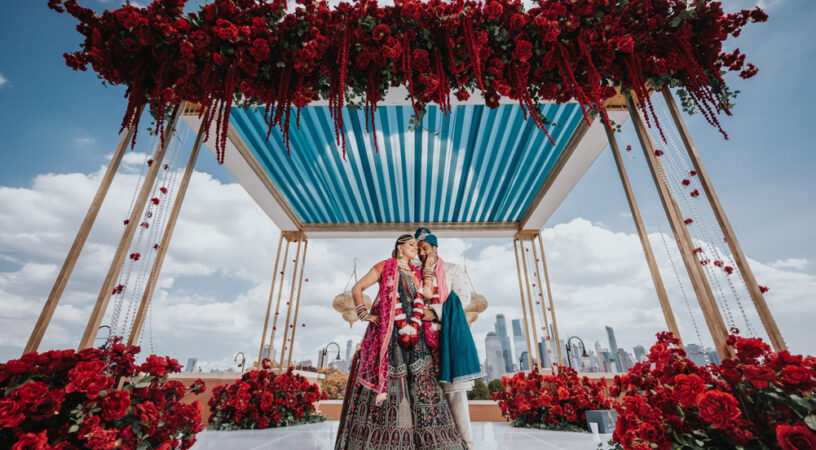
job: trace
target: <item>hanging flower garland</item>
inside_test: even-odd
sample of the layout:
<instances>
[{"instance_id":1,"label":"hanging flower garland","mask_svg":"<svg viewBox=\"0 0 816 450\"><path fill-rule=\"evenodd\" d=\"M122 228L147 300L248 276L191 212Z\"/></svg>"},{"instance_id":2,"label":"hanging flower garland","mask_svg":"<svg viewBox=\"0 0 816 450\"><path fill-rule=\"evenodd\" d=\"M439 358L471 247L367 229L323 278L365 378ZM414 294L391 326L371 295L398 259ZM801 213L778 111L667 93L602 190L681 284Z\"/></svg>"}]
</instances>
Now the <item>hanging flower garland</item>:
<instances>
[{"instance_id":1,"label":"hanging flower garland","mask_svg":"<svg viewBox=\"0 0 816 450\"><path fill-rule=\"evenodd\" d=\"M73 0L48 0L49 8L70 14L79 20L78 31L85 36L82 50L64 54L67 64L75 70L87 70L88 65L110 84L125 84L129 101L121 129L138 125L141 107L148 103L156 118L155 132L162 133L168 107L184 101L201 104L207 131L216 120L218 160L223 162L231 106L237 101L240 106L265 106L265 118L270 130L277 125L288 148L292 107L301 108L320 98L328 100L338 144L345 150L342 107L366 107L366 127L374 136L374 112L389 87L406 85L416 116L420 118L427 104L434 103L449 113L451 91L462 101L478 88L490 108L498 107L500 97L515 99L540 129L546 130L547 120L540 116L540 103L578 101L588 122L594 109L607 121L603 103L620 89L638 94L648 124L660 127L647 93L667 85L683 87L695 109L722 132L717 116L721 113L729 114L729 90L722 77L724 71L736 71L748 79L758 71L738 49L725 54L722 43L730 36L738 36L746 23L767 21L767 16L760 8L725 15L719 2L704 0L543 0L527 12L519 1L502 0L483 3L462 0L442 1L397 0L393 6L379 7L375 1L361 0L330 8L326 2L299 1L294 13L286 14L286 0L215 0L195 13L183 14L185 0L155 0L144 9L129 5L99 15Z\"/></svg>"}]
</instances>

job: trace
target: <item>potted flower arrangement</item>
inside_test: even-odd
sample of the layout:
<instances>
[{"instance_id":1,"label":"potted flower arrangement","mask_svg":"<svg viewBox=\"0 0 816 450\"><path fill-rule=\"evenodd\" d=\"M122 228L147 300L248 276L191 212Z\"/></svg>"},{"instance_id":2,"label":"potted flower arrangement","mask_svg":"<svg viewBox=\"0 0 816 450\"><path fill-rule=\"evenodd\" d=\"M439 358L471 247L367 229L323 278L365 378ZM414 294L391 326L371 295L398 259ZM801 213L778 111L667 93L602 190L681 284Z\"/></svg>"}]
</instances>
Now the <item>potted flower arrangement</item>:
<instances>
[{"instance_id":1,"label":"potted flower arrangement","mask_svg":"<svg viewBox=\"0 0 816 450\"><path fill-rule=\"evenodd\" d=\"M186 394L204 392L204 383L199 380L188 389L179 382L166 379L169 373L178 372L181 367L175 359L150 355L142 365L135 365L135 355L140 351L139 347L128 346L116 341L104 351L91 348L76 352L72 350L56 350L43 353L32 352L0 365L0 443L9 444L11 449L111 449L189 448L196 442L195 435L203 428L198 400L189 405L180 401Z\"/></svg>"},{"instance_id":2,"label":"potted flower arrangement","mask_svg":"<svg viewBox=\"0 0 816 450\"><path fill-rule=\"evenodd\" d=\"M557 366L556 375L543 375L535 369L531 372L518 372L512 378L502 377L502 383L505 387L504 391L492 394L492 399L498 402L503 414L511 420L514 426L521 426L572 431L586 431L586 412L592 410L609 410L610 404L604 392L605 381L595 382L585 377L579 378L575 370L567 367Z\"/></svg>"},{"instance_id":3,"label":"potted flower arrangement","mask_svg":"<svg viewBox=\"0 0 816 450\"><path fill-rule=\"evenodd\" d=\"M615 379L611 392L615 395L623 393L620 404L616 405L619 417L613 437L615 443L627 449L645 448L666 449L680 448L813 449L816 445L816 358L791 355L788 351L774 352L761 339L740 337L734 329L727 342L735 352L735 357L723 360L722 364L699 367L688 359L678 340L668 332L658 334L658 342L651 348L648 361L639 363L626 374Z\"/></svg>"},{"instance_id":4,"label":"potted flower arrangement","mask_svg":"<svg viewBox=\"0 0 816 450\"><path fill-rule=\"evenodd\" d=\"M208 402L211 412L209 423L211 429L223 430L244 429L261 429L299 424L320 422L325 420L323 416L316 413L315 401L327 399L326 393L321 392L316 384L309 383L304 377L293 372L293 367L289 367L287 371L276 375L273 371L269 370L269 360L264 360L263 369L249 371L233 384L213 387L213 396Z\"/></svg>"}]
</instances>

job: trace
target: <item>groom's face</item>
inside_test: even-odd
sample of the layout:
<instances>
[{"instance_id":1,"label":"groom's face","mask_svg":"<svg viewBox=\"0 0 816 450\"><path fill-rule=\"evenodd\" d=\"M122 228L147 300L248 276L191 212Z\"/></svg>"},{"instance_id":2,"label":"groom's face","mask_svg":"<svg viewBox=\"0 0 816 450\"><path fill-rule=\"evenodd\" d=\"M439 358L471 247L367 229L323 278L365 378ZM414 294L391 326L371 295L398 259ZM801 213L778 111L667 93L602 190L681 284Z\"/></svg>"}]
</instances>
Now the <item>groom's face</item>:
<instances>
[{"instance_id":1,"label":"groom's face","mask_svg":"<svg viewBox=\"0 0 816 450\"><path fill-rule=\"evenodd\" d=\"M427 263L426 262L428 257L432 255L435 257L436 255L436 247L425 241L419 243L418 249L419 253L419 257L423 264Z\"/></svg>"}]
</instances>

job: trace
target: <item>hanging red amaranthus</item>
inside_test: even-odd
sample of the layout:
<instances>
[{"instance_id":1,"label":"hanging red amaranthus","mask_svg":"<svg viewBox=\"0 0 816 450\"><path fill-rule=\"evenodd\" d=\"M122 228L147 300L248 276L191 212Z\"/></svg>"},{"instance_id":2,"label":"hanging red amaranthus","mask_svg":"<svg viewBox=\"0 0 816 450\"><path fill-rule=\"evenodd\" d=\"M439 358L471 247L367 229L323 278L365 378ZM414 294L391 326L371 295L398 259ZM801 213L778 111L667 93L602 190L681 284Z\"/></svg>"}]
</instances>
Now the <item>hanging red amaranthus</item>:
<instances>
[{"instance_id":1,"label":"hanging red amaranthus","mask_svg":"<svg viewBox=\"0 0 816 450\"><path fill-rule=\"evenodd\" d=\"M682 87L706 120L722 131L717 116L729 112L730 92L720 72L735 71L747 79L757 72L739 50L723 53L723 42L730 36L737 37L746 23L767 21L767 15L759 8L726 15L717 1L703 0L689 4L675 0L640 0L635 9L628 0L550 0L525 11L520 2L505 0L485 2L400 0L396 5L380 7L374 2L341 3L333 9L325 2L300 1L293 12L286 14L284 0L214 0L192 15L182 13L186 0L155 0L146 7L126 6L99 14L78 4L76 0L48 0L51 8L78 18L78 29L85 37L81 50L64 55L69 68L85 71L89 64L106 83L127 85L128 104L121 128L137 128L143 107L149 104L156 120L155 132L163 134L167 105L198 104L207 130L215 122L218 161L223 162L233 100L240 100L241 106L264 106L270 131L277 126L288 150L292 107L300 109L323 97L328 100L337 142L345 155L345 139L342 112L347 96L366 108L366 121L373 126L375 109L389 87L405 85L418 120L429 102L438 104L444 114L451 111L450 93L453 89L460 101L469 97L467 90L479 89L488 107L497 107L502 96L516 100L542 130L545 123L534 106L546 102L577 101L590 122L589 108L595 108L608 123L603 103L618 91L636 94L647 125L660 127L648 94L669 84Z\"/></svg>"}]
</instances>

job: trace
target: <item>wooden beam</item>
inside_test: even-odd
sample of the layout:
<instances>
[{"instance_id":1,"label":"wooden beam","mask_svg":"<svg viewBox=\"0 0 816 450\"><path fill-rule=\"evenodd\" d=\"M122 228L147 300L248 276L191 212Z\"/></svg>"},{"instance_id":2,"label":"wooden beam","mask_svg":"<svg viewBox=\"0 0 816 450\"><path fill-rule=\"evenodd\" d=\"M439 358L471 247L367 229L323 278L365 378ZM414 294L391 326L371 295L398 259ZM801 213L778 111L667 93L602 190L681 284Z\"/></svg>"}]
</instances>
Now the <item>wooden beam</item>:
<instances>
[{"instance_id":1,"label":"wooden beam","mask_svg":"<svg viewBox=\"0 0 816 450\"><path fill-rule=\"evenodd\" d=\"M280 260L281 247L283 242L283 233L281 233L277 247L276 257L274 266L273 277L270 289L264 323L258 359L258 368L262 370L263 351L265 344L266 335L268 327L269 319L273 297L277 280L278 268Z\"/></svg>"},{"instance_id":2,"label":"wooden beam","mask_svg":"<svg viewBox=\"0 0 816 450\"><path fill-rule=\"evenodd\" d=\"M609 126L605 124L606 132L622 184L638 234L655 288L668 329L676 338L680 339L679 329L666 291L650 243L630 182L620 151L614 132Z\"/></svg>"},{"instance_id":3,"label":"wooden beam","mask_svg":"<svg viewBox=\"0 0 816 450\"><path fill-rule=\"evenodd\" d=\"M523 311L523 318L525 326L525 334L528 350L528 361L532 364L529 364L531 371L533 366L532 362L535 354L533 351L530 341L529 331L529 324L526 306L524 299L524 290L521 273L521 265L518 254L518 239L514 237L513 243L520 291L520 298Z\"/></svg>"},{"instance_id":4,"label":"wooden beam","mask_svg":"<svg viewBox=\"0 0 816 450\"><path fill-rule=\"evenodd\" d=\"M287 347L286 347L289 334L291 314L294 298L295 282L300 261L301 255L301 248L303 239L299 238L297 242L296 253L294 263L294 267L289 299L287 303L287 313L281 351L279 372L282 373L285 369L283 365L285 359Z\"/></svg>"},{"instance_id":5,"label":"wooden beam","mask_svg":"<svg viewBox=\"0 0 816 450\"><path fill-rule=\"evenodd\" d=\"M687 152L696 171L701 185L711 204L714 214L729 247L735 259L736 264L746 284L747 289L755 306L764 327L774 348L777 352L788 349L761 291L751 268L713 186L696 148L679 110L668 87L663 89L664 97Z\"/></svg>"},{"instance_id":6,"label":"wooden beam","mask_svg":"<svg viewBox=\"0 0 816 450\"><path fill-rule=\"evenodd\" d=\"M135 345L139 338L152 298L174 230L189 184L205 133L205 128L203 123L199 130L194 144L169 217L157 253L156 259L149 275L137 313L128 338L128 345Z\"/></svg>"},{"instance_id":7,"label":"wooden beam","mask_svg":"<svg viewBox=\"0 0 816 450\"><path fill-rule=\"evenodd\" d=\"M37 351L55 310L93 225L111 184L134 133L134 128L130 126L122 136L88 210L49 295L27 343L22 354ZM141 115L141 108L137 115Z\"/></svg>"},{"instance_id":8,"label":"wooden beam","mask_svg":"<svg viewBox=\"0 0 816 450\"><path fill-rule=\"evenodd\" d=\"M682 215L668 187L662 179L663 169L655 153L649 134L639 116L633 99L628 99L628 107L654 182L679 248L680 253L686 268L716 349L721 360L731 356L730 348L726 344L727 330L705 274L699 261L695 256L690 235L684 223Z\"/></svg>"},{"instance_id":9,"label":"wooden beam","mask_svg":"<svg viewBox=\"0 0 816 450\"><path fill-rule=\"evenodd\" d=\"M296 330L297 328L299 308L302 291L302 284L304 275L306 259L308 244L308 240L304 239L304 247L302 257L302 261L299 278L295 308L295 312L293 322L292 333L290 341L287 365L287 368L292 362L292 355Z\"/></svg>"},{"instance_id":10,"label":"wooden beam","mask_svg":"<svg viewBox=\"0 0 816 450\"><path fill-rule=\"evenodd\" d=\"M166 128L164 137L153 156L153 162L148 170L140 192L135 202L130 216L108 272L101 288L100 293L92 311L78 348L81 350L92 346L112 293L113 285L118 277L125 260L127 251L134 237L146 204L164 157L184 105L183 103L174 108Z\"/></svg>"},{"instance_id":11,"label":"wooden beam","mask_svg":"<svg viewBox=\"0 0 816 450\"><path fill-rule=\"evenodd\" d=\"M553 337L558 357L558 364L563 366L563 350L560 344L560 340L554 306L554 302L551 290L551 286L549 278L545 255L543 246L543 242L540 231L536 233L539 244L541 255L541 260L547 291L550 312L553 325Z\"/></svg>"},{"instance_id":12,"label":"wooden beam","mask_svg":"<svg viewBox=\"0 0 816 450\"><path fill-rule=\"evenodd\" d=\"M288 262L288 254L291 242L292 242L287 236L285 232L281 232L282 237L286 240L286 247L284 252L283 265L281 269L281 280L276 303L275 313L273 319L273 324L270 336L270 349L268 354L269 360L274 360L273 354L274 346L274 340L276 333L280 304L285 280L286 270ZM292 279L294 283L294 275ZM283 347L286 344L282 344Z\"/></svg>"},{"instance_id":13,"label":"wooden beam","mask_svg":"<svg viewBox=\"0 0 816 450\"><path fill-rule=\"evenodd\" d=\"M535 349L538 350L539 341L538 339L535 320L530 283L529 274L526 258L524 252L525 251L523 238L519 237L520 250L521 250L520 254L522 259L522 266L524 270L524 277L526 282L528 303L530 312L530 320L533 337L533 341L535 342ZM542 368L541 355L537 359L537 366L540 372Z\"/></svg>"}]
</instances>

